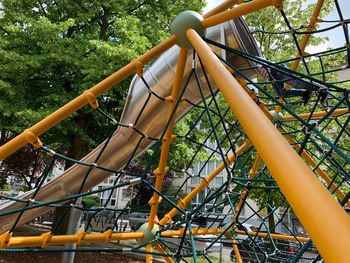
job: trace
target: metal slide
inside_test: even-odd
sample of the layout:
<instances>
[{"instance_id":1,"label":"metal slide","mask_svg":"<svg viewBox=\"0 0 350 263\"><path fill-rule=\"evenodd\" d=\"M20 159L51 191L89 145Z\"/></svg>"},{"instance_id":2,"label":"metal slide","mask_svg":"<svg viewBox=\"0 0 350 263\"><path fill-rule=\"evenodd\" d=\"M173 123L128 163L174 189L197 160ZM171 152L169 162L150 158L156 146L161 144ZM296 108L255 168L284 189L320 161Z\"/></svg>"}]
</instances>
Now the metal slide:
<instances>
[{"instance_id":1,"label":"metal slide","mask_svg":"<svg viewBox=\"0 0 350 263\"><path fill-rule=\"evenodd\" d=\"M154 96L150 98L137 121L138 116L149 94L149 90L139 77L135 76L131 83L125 107L120 122L124 124L130 124L130 127L119 127L114 134L103 153L97 162L99 166L115 170L121 170L127 163L135 148L137 148L136 156L151 146L154 141L147 138L143 138L138 148L136 147L142 136L133 130L133 126L151 138L159 138L166 124L168 107L166 102ZM170 97L180 47L174 46L165 52L146 69L143 76L152 91L162 98ZM259 50L243 19L239 18L208 29L206 37L229 46L254 55L260 55ZM81 165L74 165L57 178L44 185L36 197L35 201L46 201L58 199L78 192L84 177L89 168ZM192 78L183 96L191 103L184 100L179 104L176 116L176 122L193 108L192 104L197 104L201 101L196 82ZM111 173L93 167L84 185L83 192L97 185L109 177ZM18 225L28 222L52 209L48 207L42 207L26 212L22 215ZM0 226L0 234L10 229L19 213L1 217ZM10 201L5 201L0 206L0 211L11 210L24 206L26 204ZM89 163L94 163L104 143L85 156L82 160ZM253 66L247 61L241 57L226 57L239 68ZM192 52L190 52L187 61L184 77L185 81L192 70ZM209 89L203 85L203 91L206 97L210 95ZM30 198L33 190L22 195L23 198ZM244 73L252 77L257 74L252 70ZM199 74L200 79L204 81L204 74ZM215 52L222 52L220 49Z\"/></svg>"}]
</instances>

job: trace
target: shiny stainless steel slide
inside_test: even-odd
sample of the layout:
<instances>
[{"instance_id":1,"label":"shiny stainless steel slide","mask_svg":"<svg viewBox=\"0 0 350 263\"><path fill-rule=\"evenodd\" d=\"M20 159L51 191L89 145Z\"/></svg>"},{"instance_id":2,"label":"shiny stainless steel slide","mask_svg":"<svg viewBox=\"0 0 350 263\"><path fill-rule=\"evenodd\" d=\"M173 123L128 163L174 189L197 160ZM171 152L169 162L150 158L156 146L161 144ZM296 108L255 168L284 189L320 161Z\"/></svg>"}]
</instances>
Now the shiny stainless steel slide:
<instances>
[{"instance_id":1,"label":"shiny stainless steel slide","mask_svg":"<svg viewBox=\"0 0 350 263\"><path fill-rule=\"evenodd\" d=\"M143 137L132 129L132 125L150 138L159 138L166 124L168 106L165 101L152 95L144 108L143 107L150 91L139 77L135 76L131 83L125 107L120 122L124 124L130 124L131 127L119 127L114 134L103 153L97 162L99 166L106 167L115 170L120 170L125 166L140 140L141 140L136 152L136 156L151 146L154 141ZM170 96L176 67L179 48L175 45L153 62L144 72L144 78L153 92L163 98ZM206 37L229 46L257 56L260 53L243 19L236 19L208 29ZM35 200L40 201L48 201L58 199L78 192L81 186L84 177L89 168L81 165L74 165L60 176L42 187ZM189 103L184 100L180 103L175 117L177 121L192 109L192 104L198 104L201 100L194 78L189 84L183 96L192 103ZM93 168L84 184L83 192L97 185L112 174L100 169ZM41 207L25 212L21 217L18 225L28 222L53 208ZM10 229L19 213L0 217L0 234ZM0 204L0 211L11 210L24 206L24 204L7 201ZM249 62L239 57L226 57L239 68L252 66ZM101 150L103 143L82 159L86 162L93 163ZM192 54L189 54L184 75L184 80L188 77L192 68ZM209 89L203 85L203 91L206 97L210 95ZM255 77L255 71L244 72L251 77ZM21 196L27 198L31 198L32 192L28 192ZM199 69L199 78L204 81L204 76ZM142 108L142 113L137 122L135 122ZM216 50L217 54L223 51Z\"/></svg>"}]
</instances>

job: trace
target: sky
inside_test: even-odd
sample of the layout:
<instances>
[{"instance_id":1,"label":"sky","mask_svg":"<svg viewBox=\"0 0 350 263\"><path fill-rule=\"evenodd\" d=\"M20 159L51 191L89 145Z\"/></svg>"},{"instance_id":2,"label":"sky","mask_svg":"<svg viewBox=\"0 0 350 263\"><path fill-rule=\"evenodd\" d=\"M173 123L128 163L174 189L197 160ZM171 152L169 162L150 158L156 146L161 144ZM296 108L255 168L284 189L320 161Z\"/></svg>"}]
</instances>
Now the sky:
<instances>
[{"instance_id":1,"label":"sky","mask_svg":"<svg viewBox=\"0 0 350 263\"><path fill-rule=\"evenodd\" d=\"M345 39L342 27L339 27L335 29L324 33L320 33L319 36L329 36L329 41L325 44L314 47L307 47L305 52L314 53L326 50L330 46L333 48L344 46ZM342 9L342 14L343 12L344 19L350 19L350 0L338 0L339 3ZM209 10L210 10L225 0L207 0L207 5L205 9L204 8L204 13ZM325 20L339 20L338 14L335 8L328 16L323 18ZM337 23L320 23L320 29L323 28L332 26ZM313 4L317 2L317 0L307 0L304 4Z\"/></svg>"}]
</instances>

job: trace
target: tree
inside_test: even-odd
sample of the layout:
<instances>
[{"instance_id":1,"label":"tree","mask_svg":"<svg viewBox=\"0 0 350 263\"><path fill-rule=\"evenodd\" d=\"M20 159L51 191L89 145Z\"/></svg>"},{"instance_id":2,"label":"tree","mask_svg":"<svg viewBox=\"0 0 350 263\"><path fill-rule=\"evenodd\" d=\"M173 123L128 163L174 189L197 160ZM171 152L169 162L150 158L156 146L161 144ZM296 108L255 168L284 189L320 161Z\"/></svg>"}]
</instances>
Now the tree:
<instances>
[{"instance_id":1,"label":"tree","mask_svg":"<svg viewBox=\"0 0 350 263\"><path fill-rule=\"evenodd\" d=\"M45 1L23 0L6 1L2 2L2 15L0 19L0 48L1 58L0 107L1 111L0 126L1 134L10 134L7 139L12 137L38 121L110 74L150 48L167 36L170 23L179 12L186 9L200 10L203 6L204 0L190 1L178 0L175 6L167 0L151 1L114 1L110 0L98 1ZM104 139L114 128L100 121L98 116L88 109L83 109L74 114L63 124L58 126L43 136L44 143L66 153L70 157L79 159ZM103 98L101 105L117 118L121 114L128 85L128 80L106 94ZM72 164L67 163L66 168Z\"/></svg>"},{"instance_id":2,"label":"tree","mask_svg":"<svg viewBox=\"0 0 350 263\"><path fill-rule=\"evenodd\" d=\"M200 10L204 4L203 0L190 1L178 0L174 5L172 1L162 0L153 1L143 0L101 0L84 1L52 0L5 0L1 2L0 31L0 127L1 143L5 142L54 111L61 106L112 73L168 36L170 23L179 12L189 9ZM47 132L41 139L44 143L74 159L79 159L105 139L114 128L87 107L73 114L61 124ZM100 103L102 108L118 119L122 111L130 78L104 95ZM71 166L72 162L65 162L65 168Z\"/></svg>"}]
</instances>

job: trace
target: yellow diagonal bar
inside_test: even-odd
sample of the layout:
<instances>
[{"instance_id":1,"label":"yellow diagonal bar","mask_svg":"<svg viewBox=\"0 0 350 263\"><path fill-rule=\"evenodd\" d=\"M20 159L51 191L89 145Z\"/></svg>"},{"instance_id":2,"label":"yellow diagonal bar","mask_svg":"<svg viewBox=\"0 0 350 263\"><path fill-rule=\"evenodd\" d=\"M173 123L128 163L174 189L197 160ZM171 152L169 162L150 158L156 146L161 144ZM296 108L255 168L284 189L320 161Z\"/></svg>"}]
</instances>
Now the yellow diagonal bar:
<instances>
[{"instance_id":1,"label":"yellow diagonal bar","mask_svg":"<svg viewBox=\"0 0 350 263\"><path fill-rule=\"evenodd\" d=\"M227 0L225 1L216 7L205 14L204 13L203 18L207 18L222 12L226 10L236 4L239 4L243 2L243 0Z\"/></svg>"},{"instance_id":2,"label":"yellow diagonal bar","mask_svg":"<svg viewBox=\"0 0 350 263\"><path fill-rule=\"evenodd\" d=\"M180 201L178 205L182 208L185 208L186 204L188 204L201 190L206 188L209 184L220 172L224 170L226 164L222 163L220 165L205 178L201 181L201 183L197 186ZM239 155L250 146L250 142L248 140L241 145L235 152L234 154L230 154L227 159L226 161L227 165L230 165L235 159L238 155ZM169 222L171 222L172 218L178 213L178 208L174 208L160 220L160 224L163 225Z\"/></svg>"},{"instance_id":3,"label":"yellow diagonal bar","mask_svg":"<svg viewBox=\"0 0 350 263\"><path fill-rule=\"evenodd\" d=\"M310 32L314 30L323 5L324 4L324 0L318 0L314 10L311 18L307 27L307 28L306 32ZM308 43L311 36L311 34L304 34L302 39L300 43L299 44L302 54L301 55L298 51L297 55L298 59L293 61L292 66L291 64L291 69L295 71L298 67L300 63L301 59L300 56L302 56Z\"/></svg>"},{"instance_id":4,"label":"yellow diagonal bar","mask_svg":"<svg viewBox=\"0 0 350 263\"><path fill-rule=\"evenodd\" d=\"M269 6L275 6L278 8L282 8L282 0L254 0L240 5L231 9L212 16L204 19L202 22L202 26L205 28L211 27L222 23L232 19L237 18L255 11L265 8Z\"/></svg>"},{"instance_id":5,"label":"yellow diagonal bar","mask_svg":"<svg viewBox=\"0 0 350 263\"><path fill-rule=\"evenodd\" d=\"M350 218L328 191L319 181L309 168L270 121L222 64L208 46L193 29L187 29L187 36L195 49L202 60L208 71L247 134L252 143L264 161L283 193L304 227L309 234L322 257L329 262L348 262L348 249L350 246ZM334 237L338 239L334 243Z\"/></svg>"},{"instance_id":6,"label":"yellow diagonal bar","mask_svg":"<svg viewBox=\"0 0 350 263\"><path fill-rule=\"evenodd\" d=\"M4 145L0 147L0 160L3 160L13 153L15 152L29 143L40 147L41 143L40 144L39 136L84 106L90 103L93 107L97 106L96 98L117 84L131 74L141 69L139 68L148 63L152 59L156 57L174 45L177 41L176 37L172 36L161 43L144 54L108 77L76 98L69 102L53 113L49 115L39 122L16 137Z\"/></svg>"},{"instance_id":7,"label":"yellow diagonal bar","mask_svg":"<svg viewBox=\"0 0 350 263\"><path fill-rule=\"evenodd\" d=\"M161 193L164 176L167 172L167 160L170 146L173 139L172 131L174 125L175 115L174 113L176 105L181 89L183 76L186 64L187 56L188 52L187 49L181 49L179 55L173 87L172 93L171 97L166 99L169 104L169 108L167 118L168 122L168 126L165 133L163 138L161 152L158 167L154 173L156 177L155 188ZM148 221L148 226L151 230L155 224L154 220L157 214L158 206L160 201L160 197L158 193L154 192L152 197L149 203L151 207L150 215Z\"/></svg>"},{"instance_id":8,"label":"yellow diagonal bar","mask_svg":"<svg viewBox=\"0 0 350 263\"><path fill-rule=\"evenodd\" d=\"M310 119L321 118L327 114L329 112L325 111L320 111L318 112L310 113L306 113L298 114L298 117L302 119ZM331 116L337 116L350 113L350 110L346 108L342 109L337 109L333 111L330 115ZM290 115L287 115L283 117L283 121L292 121L297 120L294 116Z\"/></svg>"},{"instance_id":9,"label":"yellow diagonal bar","mask_svg":"<svg viewBox=\"0 0 350 263\"><path fill-rule=\"evenodd\" d=\"M304 53L308 42L311 36L311 34L304 34L302 39L299 45L301 51L301 55L298 50L297 57L299 58L297 59L292 62L291 69L295 71L298 67L300 63L301 59L301 57ZM317 24L318 17L322 8L324 1L325 0L318 0L307 28L306 32L311 32L315 27L316 22ZM278 105L274 108L276 112L280 112L282 108L280 108L282 107ZM285 89L289 89L291 88L289 84L285 83L284 87ZM284 103L284 102L283 98L279 98L280 103Z\"/></svg>"},{"instance_id":10,"label":"yellow diagonal bar","mask_svg":"<svg viewBox=\"0 0 350 263\"><path fill-rule=\"evenodd\" d=\"M258 154L255 160L248 176L248 179L253 179L255 176L261 160L261 158ZM242 192L240 199L236 207L236 213L238 213L239 212L241 208L244 203L245 198L249 191L246 187Z\"/></svg>"},{"instance_id":11,"label":"yellow diagonal bar","mask_svg":"<svg viewBox=\"0 0 350 263\"><path fill-rule=\"evenodd\" d=\"M160 253L162 254L166 254L166 251L161 247L163 246L161 246L157 243L155 246L156 250ZM164 256L163 259L168 263L173 263L176 261L173 261L170 257Z\"/></svg>"}]
</instances>

